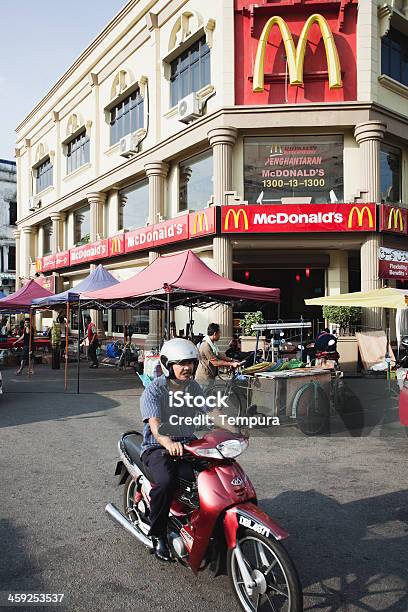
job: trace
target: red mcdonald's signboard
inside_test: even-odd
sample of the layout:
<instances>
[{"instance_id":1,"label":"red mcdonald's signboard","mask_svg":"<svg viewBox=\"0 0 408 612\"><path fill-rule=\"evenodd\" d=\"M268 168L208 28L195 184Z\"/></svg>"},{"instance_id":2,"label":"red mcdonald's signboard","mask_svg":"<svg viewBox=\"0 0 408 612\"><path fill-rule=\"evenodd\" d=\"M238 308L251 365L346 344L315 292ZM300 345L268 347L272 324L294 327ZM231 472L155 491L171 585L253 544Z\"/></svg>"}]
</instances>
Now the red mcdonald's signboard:
<instances>
[{"instance_id":1,"label":"red mcdonald's signboard","mask_svg":"<svg viewBox=\"0 0 408 612\"><path fill-rule=\"evenodd\" d=\"M147 226L125 234L125 251L126 253L150 248L154 246L158 246L188 239L189 235L188 230L188 214L151 226Z\"/></svg>"},{"instance_id":2,"label":"red mcdonald's signboard","mask_svg":"<svg viewBox=\"0 0 408 612\"><path fill-rule=\"evenodd\" d=\"M335 232L376 231L376 204L305 204L303 205L272 205L222 206L222 219L221 232L226 233L286 233Z\"/></svg>"}]
</instances>

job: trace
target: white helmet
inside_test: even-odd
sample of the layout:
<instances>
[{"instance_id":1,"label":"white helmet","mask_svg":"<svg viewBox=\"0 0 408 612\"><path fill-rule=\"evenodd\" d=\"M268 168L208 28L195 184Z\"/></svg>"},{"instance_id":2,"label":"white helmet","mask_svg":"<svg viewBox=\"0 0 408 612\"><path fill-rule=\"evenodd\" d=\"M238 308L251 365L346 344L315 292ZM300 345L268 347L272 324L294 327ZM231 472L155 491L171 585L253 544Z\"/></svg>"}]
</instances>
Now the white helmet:
<instances>
[{"instance_id":1,"label":"white helmet","mask_svg":"<svg viewBox=\"0 0 408 612\"><path fill-rule=\"evenodd\" d=\"M163 373L167 377L174 378L174 373L171 364L184 360L192 360L196 361L196 367L198 366L199 354L196 346L191 341L181 338L174 338L164 343L160 352L160 361Z\"/></svg>"}]
</instances>

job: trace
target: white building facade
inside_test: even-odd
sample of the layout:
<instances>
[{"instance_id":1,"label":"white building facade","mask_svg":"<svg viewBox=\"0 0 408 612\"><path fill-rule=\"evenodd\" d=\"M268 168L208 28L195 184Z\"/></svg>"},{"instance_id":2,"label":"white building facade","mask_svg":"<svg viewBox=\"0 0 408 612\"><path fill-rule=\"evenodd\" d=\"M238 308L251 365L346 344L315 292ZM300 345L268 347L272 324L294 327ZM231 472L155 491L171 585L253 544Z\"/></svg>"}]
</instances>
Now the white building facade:
<instances>
[{"instance_id":1,"label":"white building facade","mask_svg":"<svg viewBox=\"0 0 408 612\"><path fill-rule=\"evenodd\" d=\"M307 3L261 2L256 6L242 0L130 0L17 128L16 150L18 183L17 277L24 279L40 274L56 278L56 290L62 290L82 280L93 266L101 262L121 280L130 277L160 255L191 248L220 274L245 282L281 287L283 298L280 315L291 317L300 315L302 297L380 286L377 251L383 246L402 249L408 235L408 89L406 59L408 24L408 9L404 0L387 3L363 0L347 3L322 1L312 11ZM264 65L265 86L259 98L254 94L254 63L261 30L267 19L279 17L289 24L298 22L299 10L306 20L318 10L335 33L339 64L337 85L327 84L332 78L329 53L317 70L307 49L302 83L292 83L285 68L276 74ZM221 206L243 207L248 213L252 206L273 206L320 205L323 201L332 206L345 204L341 213L350 218L343 228L276 230L276 226L252 232L251 221L232 229ZM141 339L155 345L159 323L156 314L133 312L126 315ZM210 318L220 321L225 338L232 334L233 312L227 307L196 315L196 331L204 331ZM318 178L274 180L271 158L285 153L282 164L305 164L301 176ZM405 226L394 231L379 219L381 204L401 209ZM99 323L109 333L122 332L124 314L105 313ZM371 223L355 222L371 202ZM326 35L314 25L310 35L318 40ZM379 315L373 312L369 324L379 326ZM269 311L264 314L271 319L278 313ZM183 315L178 315L178 328L183 324ZM298 148L297 159L293 158L293 146ZM270 175L261 171L267 163Z\"/></svg>"}]
</instances>

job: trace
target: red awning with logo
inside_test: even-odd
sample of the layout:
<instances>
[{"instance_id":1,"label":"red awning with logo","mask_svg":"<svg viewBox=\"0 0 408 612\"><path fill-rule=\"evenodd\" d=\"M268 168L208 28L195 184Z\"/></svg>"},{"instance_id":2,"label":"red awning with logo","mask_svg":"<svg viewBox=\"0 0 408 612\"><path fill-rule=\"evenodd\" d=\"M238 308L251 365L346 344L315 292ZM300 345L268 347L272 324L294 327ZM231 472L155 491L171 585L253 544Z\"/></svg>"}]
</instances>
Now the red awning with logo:
<instances>
[{"instance_id":1,"label":"red awning with logo","mask_svg":"<svg viewBox=\"0 0 408 612\"><path fill-rule=\"evenodd\" d=\"M6 312L15 311L29 312L33 300L37 298L49 297L53 294L41 286L33 280L31 280L14 293L0 300L0 311Z\"/></svg>"},{"instance_id":2,"label":"red awning with logo","mask_svg":"<svg viewBox=\"0 0 408 612\"><path fill-rule=\"evenodd\" d=\"M174 305L174 298L180 298L177 302L182 303L183 298L205 302L219 302L231 300L247 300L279 302L280 298L280 290L276 288L267 288L248 285L222 277L209 268L205 263L190 250L174 255L158 257L155 261L133 277L106 289L85 294L81 294L81 300L110 301L126 300L130 301L149 296L155 297L164 296L170 292L172 296L172 301Z\"/></svg>"}]
</instances>

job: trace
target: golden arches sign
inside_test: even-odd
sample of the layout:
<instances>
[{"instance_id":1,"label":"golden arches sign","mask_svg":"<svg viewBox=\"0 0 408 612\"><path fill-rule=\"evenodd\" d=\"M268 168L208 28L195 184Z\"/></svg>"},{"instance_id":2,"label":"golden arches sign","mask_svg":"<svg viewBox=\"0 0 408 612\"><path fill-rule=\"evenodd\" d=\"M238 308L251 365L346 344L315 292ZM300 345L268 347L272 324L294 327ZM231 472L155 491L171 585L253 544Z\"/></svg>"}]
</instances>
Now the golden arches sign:
<instances>
[{"instance_id":1,"label":"golden arches sign","mask_svg":"<svg viewBox=\"0 0 408 612\"><path fill-rule=\"evenodd\" d=\"M399 223L399 225L400 232L404 232L404 223L402 215L401 209L395 208L391 208L389 212L388 223L388 229L391 229L392 223L392 219L393 221L393 227L396 231Z\"/></svg>"},{"instance_id":2,"label":"golden arches sign","mask_svg":"<svg viewBox=\"0 0 408 612\"><path fill-rule=\"evenodd\" d=\"M342 87L341 72L339 57L331 28L325 18L319 14L313 14L308 18L303 27L296 48L288 26L283 18L279 16L274 16L267 21L264 27L259 41L254 65L253 86L253 92L262 92L264 89L264 64L267 44L272 27L276 24L279 28L286 51L289 75L289 81L291 85L299 85L303 84L303 74L304 60L309 32L313 24L317 23L320 29L325 47L328 68L329 84L329 89Z\"/></svg>"},{"instance_id":3,"label":"golden arches sign","mask_svg":"<svg viewBox=\"0 0 408 612\"><path fill-rule=\"evenodd\" d=\"M351 210L349 214L348 222L348 226L349 230L353 225L354 215L355 213L357 216L357 223L359 227L363 227L364 216L367 212L368 223L369 229L374 227L373 217L370 209L366 206L364 206L360 209L355 205Z\"/></svg>"},{"instance_id":4,"label":"golden arches sign","mask_svg":"<svg viewBox=\"0 0 408 612\"><path fill-rule=\"evenodd\" d=\"M245 231L247 231L249 226L248 221L247 212L241 208L237 210L237 211L233 209L229 209L226 215L224 223L224 229L225 231L229 230L229 220L231 214L232 216L235 229L238 229L240 217L242 216L244 224Z\"/></svg>"},{"instance_id":5,"label":"golden arches sign","mask_svg":"<svg viewBox=\"0 0 408 612\"><path fill-rule=\"evenodd\" d=\"M207 233L209 230L208 221L206 216L204 212L200 212L202 213L196 213L196 214L193 227L193 235L197 234L197 229L199 232L203 232L204 226Z\"/></svg>"}]
</instances>

